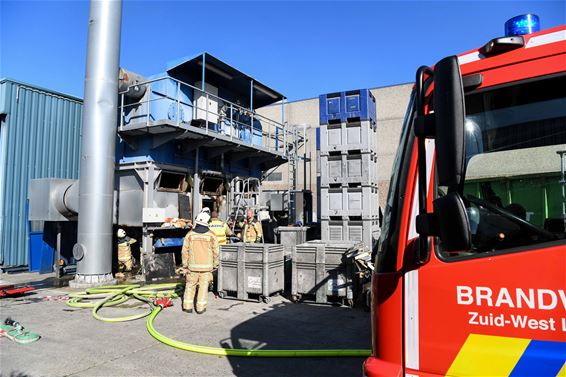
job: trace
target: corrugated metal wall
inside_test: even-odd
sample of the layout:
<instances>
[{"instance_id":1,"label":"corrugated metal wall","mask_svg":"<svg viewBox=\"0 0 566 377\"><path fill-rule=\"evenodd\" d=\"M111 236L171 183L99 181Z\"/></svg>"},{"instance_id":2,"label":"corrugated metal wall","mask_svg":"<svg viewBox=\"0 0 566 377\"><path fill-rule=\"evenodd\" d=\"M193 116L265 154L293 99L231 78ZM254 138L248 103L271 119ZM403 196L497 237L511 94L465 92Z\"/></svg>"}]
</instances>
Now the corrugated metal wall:
<instances>
[{"instance_id":1,"label":"corrugated metal wall","mask_svg":"<svg viewBox=\"0 0 566 377\"><path fill-rule=\"evenodd\" d=\"M80 134L82 118L82 100L69 96L9 80L1 80L0 85L0 154L0 265L6 266L28 265L27 225L26 220L26 206L29 181L34 178L46 178L50 177L78 179L79 173L80 143Z\"/></svg>"}]
</instances>

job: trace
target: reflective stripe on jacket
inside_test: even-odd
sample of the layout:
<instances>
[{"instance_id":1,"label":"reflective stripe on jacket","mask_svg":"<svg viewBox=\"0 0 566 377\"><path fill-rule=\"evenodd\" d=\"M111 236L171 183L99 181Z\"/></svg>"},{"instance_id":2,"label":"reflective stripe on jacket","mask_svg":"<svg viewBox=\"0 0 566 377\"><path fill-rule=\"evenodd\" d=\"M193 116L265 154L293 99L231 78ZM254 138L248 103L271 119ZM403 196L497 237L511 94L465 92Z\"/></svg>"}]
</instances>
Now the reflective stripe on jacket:
<instances>
[{"instance_id":1,"label":"reflective stripe on jacket","mask_svg":"<svg viewBox=\"0 0 566 377\"><path fill-rule=\"evenodd\" d=\"M218 240L219 245L226 245L227 243L227 236L230 232L228 227L226 223L224 221L217 219L212 219L209 224L209 228L216 236Z\"/></svg>"},{"instance_id":2,"label":"reflective stripe on jacket","mask_svg":"<svg viewBox=\"0 0 566 377\"><path fill-rule=\"evenodd\" d=\"M191 230L185 237L182 250L182 265L191 271L200 272L204 272L211 271L219 266L219 250L218 241L216 235L209 230L207 233L198 233Z\"/></svg>"}]
</instances>

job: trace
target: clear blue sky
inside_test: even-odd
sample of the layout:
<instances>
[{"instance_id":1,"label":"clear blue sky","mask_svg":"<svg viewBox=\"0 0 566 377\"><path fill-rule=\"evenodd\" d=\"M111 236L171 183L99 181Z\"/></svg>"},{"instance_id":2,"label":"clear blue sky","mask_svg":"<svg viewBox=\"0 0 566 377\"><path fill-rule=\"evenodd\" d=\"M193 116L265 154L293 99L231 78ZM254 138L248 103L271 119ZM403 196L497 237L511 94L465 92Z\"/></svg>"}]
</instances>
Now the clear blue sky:
<instances>
[{"instance_id":1,"label":"clear blue sky","mask_svg":"<svg viewBox=\"0 0 566 377\"><path fill-rule=\"evenodd\" d=\"M144 75L156 74L163 71L167 61L205 51L215 55L284 94L291 100L313 97L323 93L357 88L385 86L412 81L417 67L423 64L432 64L444 56L469 50L503 34L503 24L509 17L528 12L540 15L543 29L566 23L566 6L564 1L407 1L340 1L324 2L228 1L124 1L123 7L121 66ZM0 77L7 77L82 97L87 39L88 1L0 1Z\"/></svg>"}]
</instances>

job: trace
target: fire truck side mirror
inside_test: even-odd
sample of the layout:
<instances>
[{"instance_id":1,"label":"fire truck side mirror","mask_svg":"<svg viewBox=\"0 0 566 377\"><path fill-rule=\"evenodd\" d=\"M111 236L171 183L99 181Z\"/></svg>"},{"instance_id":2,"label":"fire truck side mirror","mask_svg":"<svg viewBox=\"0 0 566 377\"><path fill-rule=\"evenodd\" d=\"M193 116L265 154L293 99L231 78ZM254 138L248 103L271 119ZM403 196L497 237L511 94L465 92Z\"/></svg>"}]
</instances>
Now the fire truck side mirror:
<instances>
[{"instance_id":1,"label":"fire truck side mirror","mask_svg":"<svg viewBox=\"0 0 566 377\"><path fill-rule=\"evenodd\" d=\"M442 250L450 252L455 251L468 251L471 247L471 234L469 220L464 202L458 192L453 191L441 196L434 200L433 205L433 213L418 214L416 221L416 228L421 237L435 236L440 238ZM427 255L428 250L419 250L418 262L421 263L429 259Z\"/></svg>"},{"instance_id":2,"label":"fire truck side mirror","mask_svg":"<svg viewBox=\"0 0 566 377\"><path fill-rule=\"evenodd\" d=\"M436 160L439 186L447 186L450 191L457 190L461 187L464 177L465 144L464 139L465 109L463 84L458 60L456 56L450 56L439 61L434 68L434 103Z\"/></svg>"},{"instance_id":3,"label":"fire truck side mirror","mask_svg":"<svg viewBox=\"0 0 566 377\"><path fill-rule=\"evenodd\" d=\"M442 249L449 252L470 250L471 246L471 234L469 221L464 203L459 193L455 192L451 192L444 196L437 198L433 203L434 211L434 215L438 229L438 235L442 243Z\"/></svg>"},{"instance_id":4,"label":"fire truck side mirror","mask_svg":"<svg viewBox=\"0 0 566 377\"><path fill-rule=\"evenodd\" d=\"M434 67L434 89L435 139L436 157L438 177L438 185L448 187L448 193L434 201L434 222L437 228L436 232L442 242L442 248L447 251L456 251L469 250L471 246L471 235L469 221L464 203L461 196L464 177L465 155L465 141L464 136L465 114L464 92L458 57L450 56L439 61Z\"/></svg>"}]
</instances>

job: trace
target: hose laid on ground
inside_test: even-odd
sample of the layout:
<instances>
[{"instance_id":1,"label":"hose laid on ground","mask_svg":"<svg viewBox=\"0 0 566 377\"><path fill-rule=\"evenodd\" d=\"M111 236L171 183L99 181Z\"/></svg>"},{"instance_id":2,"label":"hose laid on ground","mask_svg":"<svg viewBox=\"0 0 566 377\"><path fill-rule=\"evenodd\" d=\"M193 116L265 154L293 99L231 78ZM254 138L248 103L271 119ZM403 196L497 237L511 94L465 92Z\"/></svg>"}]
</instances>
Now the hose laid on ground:
<instances>
[{"instance_id":1,"label":"hose laid on ground","mask_svg":"<svg viewBox=\"0 0 566 377\"><path fill-rule=\"evenodd\" d=\"M196 345L172 339L161 334L155 330L153 322L162 309L169 306L167 299L173 299L178 297L176 291L177 283L151 285L143 287L137 284L108 286L90 288L83 292L70 294L67 306L82 308L92 308L93 317L104 322L121 322L135 320L148 316L146 323L147 330L154 338L163 343L176 348L193 352L221 356L260 357L369 357L372 351L368 349L288 350L262 350L225 348ZM123 317L114 317L110 318L99 315L98 311L104 307L115 306L123 303L133 297L148 304L150 309L144 313ZM85 300L98 300L94 302L85 302Z\"/></svg>"}]
</instances>

